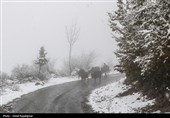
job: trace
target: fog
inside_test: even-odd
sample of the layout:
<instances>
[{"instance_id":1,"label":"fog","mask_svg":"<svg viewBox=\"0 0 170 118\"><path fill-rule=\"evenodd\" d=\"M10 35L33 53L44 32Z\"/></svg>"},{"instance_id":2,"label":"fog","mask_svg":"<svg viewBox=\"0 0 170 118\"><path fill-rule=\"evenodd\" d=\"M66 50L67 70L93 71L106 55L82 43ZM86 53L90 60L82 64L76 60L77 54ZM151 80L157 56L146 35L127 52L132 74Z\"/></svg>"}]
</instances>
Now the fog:
<instances>
[{"instance_id":1,"label":"fog","mask_svg":"<svg viewBox=\"0 0 170 118\"><path fill-rule=\"evenodd\" d=\"M61 67L61 61L68 58L68 44L65 31L66 26L70 27L72 23L77 22L77 26L80 28L80 32L79 39L74 45L72 55L78 55L84 52L88 52L92 51L96 52L98 56L96 64L101 64L105 62L112 61L115 63L117 62L116 58L113 52L117 49L116 42L112 37L111 30L109 27L108 17L107 12L113 12L116 8L116 0L112 2L3 2L2 7L2 25L1 23L2 31L2 58L2 71L10 73L14 66L18 64L32 64L34 60L36 60L38 56L40 47L44 46L47 52L47 58L53 59L57 59L56 67Z\"/></svg>"}]
</instances>

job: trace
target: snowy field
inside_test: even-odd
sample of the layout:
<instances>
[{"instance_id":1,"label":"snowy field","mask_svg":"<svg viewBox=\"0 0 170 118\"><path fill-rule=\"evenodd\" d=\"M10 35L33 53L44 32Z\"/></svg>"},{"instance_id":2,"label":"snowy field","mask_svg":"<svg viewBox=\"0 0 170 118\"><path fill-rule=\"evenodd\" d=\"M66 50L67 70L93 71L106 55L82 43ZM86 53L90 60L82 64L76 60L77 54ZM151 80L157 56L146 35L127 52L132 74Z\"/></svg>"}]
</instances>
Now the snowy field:
<instances>
[{"instance_id":1,"label":"snowy field","mask_svg":"<svg viewBox=\"0 0 170 118\"><path fill-rule=\"evenodd\" d=\"M15 85L16 88L17 86L18 91L15 91L10 88L6 88L2 93L1 91L0 97L0 101L1 99L0 104L1 106L6 104L14 99L19 98L20 98L22 95L27 94L36 90L47 87L54 85L66 83L67 82L76 81L80 80L77 78L71 78L63 77L61 78L52 78L43 85L36 85L35 86L36 82L32 82L21 84Z\"/></svg>"},{"instance_id":2,"label":"snowy field","mask_svg":"<svg viewBox=\"0 0 170 118\"><path fill-rule=\"evenodd\" d=\"M117 82L113 83L103 87L97 89L93 91L92 92L89 96L89 103L92 107L93 110L98 113L140 113L140 108L144 107L148 105L152 105L154 104L154 100L148 100L147 101L146 96L142 96L141 93L134 93L131 95L121 97L117 97L119 94L124 92L131 88L131 86L127 86L123 84L125 78L123 78Z\"/></svg>"}]
</instances>

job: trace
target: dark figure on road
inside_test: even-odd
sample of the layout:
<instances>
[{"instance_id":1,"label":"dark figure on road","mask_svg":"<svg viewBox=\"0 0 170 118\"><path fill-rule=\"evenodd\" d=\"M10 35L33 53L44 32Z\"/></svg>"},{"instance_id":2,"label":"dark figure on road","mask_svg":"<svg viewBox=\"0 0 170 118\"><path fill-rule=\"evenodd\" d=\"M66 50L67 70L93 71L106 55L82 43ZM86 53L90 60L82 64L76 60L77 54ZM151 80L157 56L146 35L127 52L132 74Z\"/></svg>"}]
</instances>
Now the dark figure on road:
<instances>
[{"instance_id":1,"label":"dark figure on road","mask_svg":"<svg viewBox=\"0 0 170 118\"><path fill-rule=\"evenodd\" d=\"M100 83L101 83L101 79L102 73L100 69L100 67L92 67L90 71L91 75L92 78L95 79L95 84L97 82L97 78L98 78Z\"/></svg>"},{"instance_id":2,"label":"dark figure on road","mask_svg":"<svg viewBox=\"0 0 170 118\"><path fill-rule=\"evenodd\" d=\"M107 71L108 73L110 69L108 65L104 63L103 67L101 68L102 74L103 72L106 79L107 77Z\"/></svg>"},{"instance_id":3,"label":"dark figure on road","mask_svg":"<svg viewBox=\"0 0 170 118\"><path fill-rule=\"evenodd\" d=\"M88 79L89 73L84 70L85 69L80 69L78 72L78 76L82 78L81 79L82 81L86 81L87 77Z\"/></svg>"}]
</instances>

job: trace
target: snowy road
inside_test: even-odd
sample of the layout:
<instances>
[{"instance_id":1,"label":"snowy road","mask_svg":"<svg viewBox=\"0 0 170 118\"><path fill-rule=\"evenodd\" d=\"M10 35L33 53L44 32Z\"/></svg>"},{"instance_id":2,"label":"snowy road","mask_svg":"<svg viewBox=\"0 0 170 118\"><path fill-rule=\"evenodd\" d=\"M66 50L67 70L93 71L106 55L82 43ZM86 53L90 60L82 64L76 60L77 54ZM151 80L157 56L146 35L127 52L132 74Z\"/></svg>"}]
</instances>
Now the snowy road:
<instances>
[{"instance_id":1,"label":"snowy road","mask_svg":"<svg viewBox=\"0 0 170 118\"><path fill-rule=\"evenodd\" d=\"M105 85L109 83L114 82L120 79L120 78L124 76L120 74L109 75L108 79L102 79L102 83L103 84L99 85L94 84L94 80L89 80L89 83L87 84L83 84L79 81L71 82L59 85L57 85L41 89L23 96L21 98L18 102L14 104L13 109L14 112L19 113L90 113L92 112L89 107L89 106L85 104L87 101L87 97L90 93L93 90L97 88Z\"/></svg>"}]
</instances>

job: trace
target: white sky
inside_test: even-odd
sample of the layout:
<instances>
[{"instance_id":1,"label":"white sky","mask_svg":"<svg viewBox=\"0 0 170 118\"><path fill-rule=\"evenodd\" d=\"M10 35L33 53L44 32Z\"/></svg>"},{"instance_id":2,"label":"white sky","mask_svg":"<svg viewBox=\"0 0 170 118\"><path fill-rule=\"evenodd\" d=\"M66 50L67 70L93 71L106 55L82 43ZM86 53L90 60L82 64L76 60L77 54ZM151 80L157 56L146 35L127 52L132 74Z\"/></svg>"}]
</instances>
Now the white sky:
<instances>
[{"instance_id":1,"label":"white sky","mask_svg":"<svg viewBox=\"0 0 170 118\"><path fill-rule=\"evenodd\" d=\"M97 64L103 63L109 60L113 60L113 62L116 62L116 58L113 52L117 47L116 42L112 37L108 22L109 18L106 12L113 12L116 8L116 0L113 0L113 2L104 2L100 3L96 2L67 2L44 3L38 2L37 3L25 2L26 3L20 2L15 3L13 2L4 2L2 5L2 43L2 71L6 72L10 72L16 64L31 64L37 57L41 46L44 46L48 53L46 57L53 59L58 59L57 65L60 65L60 60L65 59L68 55L68 43L66 38L65 29L66 26L70 26L76 19L77 24L80 28L80 34L79 39L76 43L73 49L73 56L79 54L83 51L86 52L91 51L95 51L99 55ZM4 0L2 1L8 1Z\"/></svg>"}]
</instances>

